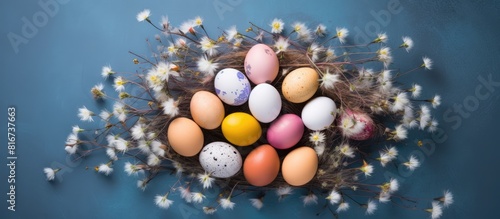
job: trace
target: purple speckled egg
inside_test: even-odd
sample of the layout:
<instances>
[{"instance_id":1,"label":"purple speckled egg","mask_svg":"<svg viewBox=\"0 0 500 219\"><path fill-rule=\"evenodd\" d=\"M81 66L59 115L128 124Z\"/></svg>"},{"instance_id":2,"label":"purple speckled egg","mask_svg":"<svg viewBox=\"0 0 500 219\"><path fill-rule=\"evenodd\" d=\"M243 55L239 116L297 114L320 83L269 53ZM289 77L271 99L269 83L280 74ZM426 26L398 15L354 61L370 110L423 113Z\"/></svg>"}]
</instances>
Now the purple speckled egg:
<instances>
[{"instance_id":1,"label":"purple speckled egg","mask_svg":"<svg viewBox=\"0 0 500 219\"><path fill-rule=\"evenodd\" d=\"M300 141L304 132L304 125L301 118L294 114L284 114L276 119L270 126L267 132L267 139L270 145L278 149L287 149L292 147Z\"/></svg>"}]
</instances>

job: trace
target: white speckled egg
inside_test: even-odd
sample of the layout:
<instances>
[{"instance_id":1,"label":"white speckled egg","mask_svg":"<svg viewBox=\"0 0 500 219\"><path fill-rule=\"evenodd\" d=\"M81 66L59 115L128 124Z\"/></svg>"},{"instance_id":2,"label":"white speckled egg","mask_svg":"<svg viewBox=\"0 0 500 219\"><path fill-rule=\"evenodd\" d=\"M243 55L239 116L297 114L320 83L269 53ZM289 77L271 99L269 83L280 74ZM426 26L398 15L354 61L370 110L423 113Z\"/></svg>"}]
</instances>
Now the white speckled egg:
<instances>
[{"instance_id":1,"label":"white speckled egg","mask_svg":"<svg viewBox=\"0 0 500 219\"><path fill-rule=\"evenodd\" d=\"M214 85L216 93L221 100L225 103L234 106L239 106L244 104L248 100L251 90L250 83L246 77L243 73L235 69L231 68L225 68L218 72L216 76L215 75Z\"/></svg>"},{"instance_id":2,"label":"white speckled egg","mask_svg":"<svg viewBox=\"0 0 500 219\"><path fill-rule=\"evenodd\" d=\"M212 176L220 178L228 178L234 176L241 169L242 165L242 158L240 154L236 148L229 144L225 142L213 142L206 145L202 150L199 155L199 160L201 165L205 171L211 173Z\"/></svg>"}]
</instances>

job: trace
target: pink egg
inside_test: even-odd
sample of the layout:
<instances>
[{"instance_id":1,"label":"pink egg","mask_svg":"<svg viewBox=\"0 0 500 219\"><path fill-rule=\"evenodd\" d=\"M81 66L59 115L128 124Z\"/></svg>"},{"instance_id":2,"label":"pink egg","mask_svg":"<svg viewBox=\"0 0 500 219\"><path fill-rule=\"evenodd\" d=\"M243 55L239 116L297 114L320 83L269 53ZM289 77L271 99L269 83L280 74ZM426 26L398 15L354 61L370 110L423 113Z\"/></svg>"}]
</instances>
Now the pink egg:
<instances>
[{"instance_id":1,"label":"pink egg","mask_svg":"<svg viewBox=\"0 0 500 219\"><path fill-rule=\"evenodd\" d=\"M270 126L267 132L267 139L270 145L278 149L287 149L293 146L299 142L302 137L304 130L304 125L300 117L294 114L284 114L276 119Z\"/></svg>"},{"instance_id":2,"label":"pink egg","mask_svg":"<svg viewBox=\"0 0 500 219\"><path fill-rule=\"evenodd\" d=\"M340 115L340 119L338 121L338 126L341 130L343 135L351 139L360 141L370 139L374 134L375 130L375 126L373 120L369 116L369 115L363 112L354 111L347 109Z\"/></svg>"},{"instance_id":3,"label":"pink egg","mask_svg":"<svg viewBox=\"0 0 500 219\"><path fill-rule=\"evenodd\" d=\"M277 77L279 69L279 62L276 54L273 49L268 46L264 44L256 44L250 49L246 55L244 63L245 72L249 80L255 84L266 83L270 83Z\"/></svg>"}]
</instances>

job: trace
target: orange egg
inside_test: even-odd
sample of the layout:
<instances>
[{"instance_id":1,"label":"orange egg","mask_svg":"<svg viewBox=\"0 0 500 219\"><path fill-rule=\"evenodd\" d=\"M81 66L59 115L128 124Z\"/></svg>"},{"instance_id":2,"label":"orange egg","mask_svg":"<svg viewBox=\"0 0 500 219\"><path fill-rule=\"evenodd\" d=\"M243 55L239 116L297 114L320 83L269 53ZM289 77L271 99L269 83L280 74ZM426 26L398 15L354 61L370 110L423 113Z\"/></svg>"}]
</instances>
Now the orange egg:
<instances>
[{"instance_id":1,"label":"orange egg","mask_svg":"<svg viewBox=\"0 0 500 219\"><path fill-rule=\"evenodd\" d=\"M260 125L258 121L254 117L247 113L240 112L236 112L229 115L223 120L221 129L224 136L229 142L235 145L240 146L248 146L256 142L260 138L262 134L262 130Z\"/></svg>"},{"instance_id":2,"label":"orange egg","mask_svg":"<svg viewBox=\"0 0 500 219\"><path fill-rule=\"evenodd\" d=\"M170 124L168 128L167 134L168 140L173 150L179 154L183 156L188 157L195 156L201 150L203 146L204 140L203 134L201 128L193 121L188 118L180 117L173 120Z\"/></svg>"},{"instance_id":3,"label":"orange egg","mask_svg":"<svg viewBox=\"0 0 500 219\"><path fill-rule=\"evenodd\" d=\"M272 146L266 144L258 147L254 149L249 153L245 159L243 167L243 171L245 178L247 182L254 186L265 186L271 183L278 176L280 166L280 162L279 157L276 151Z\"/></svg>"},{"instance_id":4,"label":"orange egg","mask_svg":"<svg viewBox=\"0 0 500 219\"><path fill-rule=\"evenodd\" d=\"M301 103L306 101L312 97L316 92L319 86L319 76L317 72L313 69L308 67L303 67L294 70L287 75L283 81L282 86L282 91L284 98L293 103Z\"/></svg>"},{"instance_id":5,"label":"orange egg","mask_svg":"<svg viewBox=\"0 0 500 219\"><path fill-rule=\"evenodd\" d=\"M206 91L197 91L193 96L190 103L190 111L194 121L202 128L210 130L215 129L220 126L224 117L224 107L221 100L214 94L210 92Z\"/></svg>"},{"instance_id":6,"label":"orange egg","mask_svg":"<svg viewBox=\"0 0 500 219\"><path fill-rule=\"evenodd\" d=\"M318 158L316 153L314 149L310 147L304 146L293 150L287 154L283 161L282 166L282 174L285 181L289 184L293 186L301 186L306 184L313 179L317 171L318 165Z\"/></svg>"}]
</instances>

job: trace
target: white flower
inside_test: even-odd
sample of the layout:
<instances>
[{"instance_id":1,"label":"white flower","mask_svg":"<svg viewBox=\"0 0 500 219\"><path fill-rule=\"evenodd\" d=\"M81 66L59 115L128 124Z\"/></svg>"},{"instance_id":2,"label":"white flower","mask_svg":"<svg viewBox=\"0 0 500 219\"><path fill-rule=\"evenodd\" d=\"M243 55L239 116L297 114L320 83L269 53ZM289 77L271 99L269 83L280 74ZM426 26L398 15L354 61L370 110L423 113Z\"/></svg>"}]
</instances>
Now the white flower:
<instances>
[{"instance_id":1,"label":"white flower","mask_svg":"<svg viewBox=\"0 0 500 219\"><path fill-rule=\"evenodd\" d=\"M152 140L150 143L150 151L154 153L155 154L160 157L164 157L165 153L165 151L162 147L163 145L160 141L156 140ZM147 151L146 152L147 154Z\"/></svg>"},{"instance_id":2,"label":"white flower","mask_svg":"<svg viewBox=\"0 0 500 219\"><path fill-rule=\"evenodd\" d=\"M169 77L172 76L178 76L178 73L174 71L171 71L172 65L168 63L164 62L159 62L154 69L154 70L156 73L156 75L160 77L161 81L169 82L168 81Z\"/></svg>"},{"instance_id":3,"label":"white flower","mask_svg":"<svg viewBox=\"0 0 500 219\"><path fill-rule=\"evenodd\" d=\"M417 84L413 84L412 88L410 90L411 94L412 92L411 96L415 98L419 97L421 93L422 89L422 87L421 86Z\"/></svg>"},{"instance_id":4,"label":"white flower","mask_svg":"<svg viewBox=\"0 0 500 219\"><path fill-rule=\"evenodd\" d=\"M172 164L176 170L176 174L179 175L181 175L184 171L183 167L182 166L179 162L175 161L173 161Z\"/></svg>"},{"instance_id":5,"label":"white flower","mask_svg":"<svg viewBox=\"0 0 500 219\"><path fill-rule=\"evenodd\" d=\"M137 176L139 173L143 172L142 168L141 168L137 165L133 164L129 162L126 162L125 165L124 169L126 173L130 176L131 175Z\"/></svg>"},{"instance_id":6,"label":"white flower","mask_svg":"<svg viewBox=\"0 0 500 219\"><path fill-rule=\"evenodd\" d=\"M378 197L380 203L386 203L390 201L391 194L388 192L381 192Z\"/></svg>"},{"instance_id":7,"label":"white flower","mask_svg":"<svg viewBox=\"0 0 500 219\"><path fill-rule=\"evenodd\" d=\"M406 127L405 129L404 126L400 124L401 125L399 125L395 127L395 131L393 132L394 136L394 140L398 141L399 140L403 140L407 138L408 131L407 133Z\"/></svg>"},{"instance_id":8,"label":"white flower","mask_svg":"<svg viewBox=\"0 0 500 219\"><path fill-rule=\"evenodd\" d=\"M334 60L336 58L335 51L334 49L330 48L328 48L325 52L325 60L326 62L330 62Z\"/></svg>"},{"instance_id":9,"label":"white flower","mask_svg":"<svg viewBox=\"0 0 500 219\"><path fill-rule=\"evenodd\" d=\"M284 27L284 22L280 19L275 18L271 23L270 26L272 27L271 31L272 33L276 33L278 34L282 32Z\"/></svg>"},{"instance_id":10,"label":"white flower","mask_svg":"<svg viewBox=\"0 0 500 219\"><path fill-rule=\"evenodd\" d=\"M402 43L400 47L405 48L407 52L412 49L414 44L412 39L410 37L404 36L403 38L402 36L403 44Z\"/></svg>"},{"instance_id":11,"label":"white flower","mask_svg":"<svg viewBox=\"0 0 500 219\"><path fill-rule=\"evenodd\" d=\"M341 153L342 154L347 157L353 158L355 157L354 150L350 145L346 144L342 144L344 145L339 146L339 150Z\"/></svg>"},{"instance_id":12,"label":"white flower","mask_svg":"<svg viewBox=\"0 0 500 219\"><path fill-rule=\"evenodd\" d=\"M203 193L197 192L195 192L191 194L192 198L192 201L195 203L200 203L204 200L202 199L205 199L205 195L201 194Z\"/></svg>"},{"instance_id":13,"label":"white flower","mask_svg":"<svg viewBox=\"0 0 500 219\"><path fill-rule=\"evenodd\" d=\"M155 198L155 204L159 207L164 209L168 209L170 206L174 201L167 199L168 197L168 193L165 195L156 195Z\"/></svg>"},{"instance_id":14,"label":"white flower","mask_svg":"<svg viewBox=\"0 0 500 219\"><path fill-rule=\"evenodd\" d=\"M375 43L386 43L388 39L388 37L386 33L380 33L376 36L378 37L372 42Z\"/></svg>"},{"instance_id":15,"label":"white flower","mask_svg":"<svg viewBox=\"0 0 500 219\"><path fill-rule=\"evenodd\" d=\"M120 92L124 90L126 88L124 87L127 82L124 78L120 76L120 77L115 78L114 80L114 84L113 86L117 92Z\"/></svg>"},{"instance_id":16,"label":"white flower","mask_svg":"<svg viewBox=\"0 0 500 219\"><path fill-rule=\"evenodd\" d=\"M44 168L43 170L45 174L48 181L50 181L54 180L55 176L55 175L60 169Z\"/></svg>"},{"instance_id":17,"label":"white flower","mask_svg":"<svg viewBox=\"0 0 500 219\"><path fill-rule=\"evenodd\" d=\"M183 198L187 203L191 203L193 199L192 193L190 191L188 186L188 188L180 187L179 188L181 194L181 198Z\"/></svg>"},{"instance_id":18,"label":"white flower","mask_svg":"<svg viewBox=\"0 0 500 219\"><path fill-rule=\"evenodd\" d=\"M367 204L366 205L366 214L368 215L372 215L377 208L377 206L376 202L372 201L374 200L369 200Z\"/></svg>"},{"instance_id":19,"label":"white flower","mask_svg":"<svg viewBox=\"0 0 500 219\"><path fill-rule=\"evenodd\" d=\"M379 61L383 62L385 67L386 67L391 63L393 58L392 57L391 52L389 47L382 47L381 49L377 51Z\"/></svg>"},{"instance_id":20,"label":"white flower","mask_svg":"<svg viewBox=\"0 0 500 219\"><path fill-rule=\"evenodd\" d=\"M334 205L335 204L339 203L340 202L342 197L340 193L339 194L336 190L332 190L326 198L328 201L329 199L330 204Z\"/></svg>"},{"instance_id":21,"label":"white flower","mask_svg":"<svg viewBox=\"0 0 500 219\"><path fill-rule=\"evenodd\" d=\"M285 37L281 37L275 42L274 46L277 50L276 52L277 54L281 52L286 52L287 49L290 44L289 45L288 39L284 38Z\"/></svg>"},{"instance_id":22,"label":"white flower","mask_svg":"<svg viewBox=\"0 0 500 219\"><path fill-rule=\"evenodd\" d=\"M364 176L371 176L371 174L372 174L374 170L373 166L366 163L366 161L363 161L363 165L359 168L361 172L362 172L366 175Z\"/></svg>"},{"instance_id":23,"label":"white flower","mask_svg":"<svg viewBox=\"0 0 500 219\"><path fill-rule=\"evenodd\" d=\"M142 11L137 14L136 19L137 19L139 23L140 22L145 21L143 20L149 21L149 18L151 14L149 9L146 9Z\"/></svg>"},{"instance_id":24,"label":"white flower","mask_svg":"<svg viewBox=\"0 0 500 219\"><path fill-rule=\"evenodd\" d=\"M66 143L66 145L65 149L67 153L72 154L74 154L76 151L80 142L77 135L73 133L68 136L65 145Z\"/></svg>"},{"instance_id":25,"label":"white flower","mask_svg":"<svg viewBox=\"0 0 500 219\"><path fill-rule=\"evenodd\" d=\"M106 150L106 154L110 159L115 161L119 159L118 158L116 154L115 149L110 147L111 148L107 148Z\"/></svg>"},{"instance_id":26,"label":"white flower","mask_svg":"<svg viewBox=\"0 0 500 219\"><path fill-rule=\"evenodd\" d=\"M346 28L341 28L337 27L336 30L336 36L342 44L344 43L347 36L348 36L349 32Z\"/></svg>"},{"instance_id":27,"label":"white flower","mask_svg":"<svg viewBox=\"0 0 500 219\"><path fill-rule=\"evenodd\" d=\"M205 189L213 187L212 186L212 184L214 180L215 179L210 176L210 173L205 172L204 174L198 174L198 178L199 182L203 184L203 188Z\"/></svg>"},{"instance_id":28,"label":"white flower","mask_svg":"<svg viewBox=\"0 0 500 219\"><path fill-rule=\"evenodd\" d=\"M403 163L403 165L405 165L408 169L412 171L416 169L416 168L420 166L420 163L418 159L413 155L411 155L408 161Z\"/></svg>"},{"instance_id":29,"label":"white flower","mask_svg":"<svg viewBox=\"0 0 500 219\"><path fill-rule=\"evenodd\" d=\"M393 103L391 107L391 111L394 112L396 112L404 109L410 102L406 92L402 92L400 93L398 93L395 97L391 98L393 99Z\"/></svg>"},{"instance_id":30,"label":"white flower","mask_svg":"<svg viewBox=\"0 0 500 219\"><path fill-rule=\"evenodd\" d=\"M109 66L104 66L102 67L101 76L106 79L107 78L112 75L116 73L112 70L111 66L107 65Z\"/></svg>"},{"instance_id":31,"label":"white flower","mask_svg":"<svg viewBox=\"0 0 500 219\"><path fill-rule=\"evenodd\" d=\"M321 37L325 36L327 32L326 31L326 26L322 24L320 24L316 27L315 31L316 35L319 35L317 36Z\"/></svg>"},{"instance_id":32,"label":"white flower","mask_svg":"<svg viewBox=\"0 0 500 219\"><path fill-rule=\"evenodd\" d=\"M330 74L327 69L327 72L324 74L323 75L321 79L321 86L327 89L333 89L335 84L336 83L340 81L339 76L338 74Z\"/></svg>"},{"instance_id":33,"label":"white flower","mask_svg":"<svg viewBox=\"0 0 500 219\"><path fill-rule=\"evenodd\" d=\"M220 200L220 204L223 209L233 209L235 205L235 203L230 201L230 198L221 198Z\"/></svg>"},{"instance_id":34,"label":"white flower","mask_svg":"<svg viewBox=\"0 0 500 219\"><path fill-rule=\"evenodd\" d=\"M253 207L255 207L255 208L260 210L263 206L263 202L262 199L258 198L253 198L249 199Z\"/></svg>"},{"instance_id":35,"label":"white flower","mask_svg":"<svg viewBox=\"0 0 500 219\"><path fill-rule=\"evenodd\" d=\"M319 145L320 143L324 143L325 139L325 135L324 133L319 131L315 131L315 132L310 133L309 141L316 145Z\"/></svg>"},{"instance_id":36,"label":"white flower","mask_svg":"<svg viewBox=\"0 0 500 219\"><path fill-rule=\"evenodd\" d=\"M179 113L178 102L173 99L174 98L169 98L168 100L163 102L161 105L163 109L164 114L168 115L172 117L176 116Z\"/></svg>"},{"instance_id":37,"label":"white flower","mask_svg":"<svg viewBox=\"0 0 500 219\"><path fill-rule=\"evenodd\" d=\"M419 128L422 129L424 129L428 124L431 120L430 110L427 106L423 105L421 105L420 108L420 114L419 121L420 119L420 124Z\"/></svg>"},{"instance_id":38,"label":"white flower","mask_svg":"<svg viewBox=\"0 0 500 219\"><path fill-rule=\"evenodd\" d=\"M208 215L213 214L215 213L217 209L212 207L208 207L204 206L203 209L204 213Z\"/></svg>"},{"instance_id":39,"label":"white flower","mask_svg":"<svg viewBox=\"0 0 500 219\"><path fill-rule=\"evenodd\" d=\"M129 142L126 140L120 137L118 138L114 141L112 142L115 149L119 151L124 153L128 150Z\"/></svg>"},{"instance_id":40,"label":"white flower","mask_svg":"<svg viewBox=\"0 0 500 219\"><path fill-rule=\"evenodd\" d=\"M324 152L326 146L325 143L321 143L316 145L315 144L314 149L315 151L318 156L321 156Z\"/></svg>"},{"instance_id":41,"label":"white flower","mask_svg":"<svg viewBox=\"0 0 500 219\"><path fill-rule=\"evenodd\" d=\"M431 103L433 108L437 108L437 105L438 107L441 103L441 99L440 95L435 95L430 101Z\"/></svg>"},{"instance_id":42,"label":"white flower","mask_svg":"<svg viewBox=\"0 0 500 219\"><path fill-rule=\"evenodd\" d=\"M84 131L85 130L81 128L77 125L76 125L72 127L72 132L73 134L77 134Z\"/></svg>"},{"instance_id":43,"label":"white flower","mask_svg":"<svg viewBox=\"0 0 500 219\"><path fill-rule=\"evenodd\" d=\"M436 131L437 129L438 124L439 124L437 120L432 119L430 123L429 124L429 131L432 132Z\"/></svg>"},{"instance_id":44,"label":"white flower","mask_svg":"<svg viewBox=\"0 0 500 219\"><path fill-rule=\"evenodd\" d=\"M203 52L206 52L209 57L216 55L218 51L217 52L217 48L220 47L212 40L205 36L201 38L200 42L201 48Z\"/></svg>"},{"instance_id":45,"label":"white flower","mask_svg":"<svg viewBox=\"0 0 500 219\"><path fill-rule=\"evenodd\" d=\"M442 206L437 201L433 201L432 204L432 208L424 210L430 213L431 213L431 217L432 219L436 219L441 217L443 212L442 211Z\"/></svg>"},{"instance_id":46,"label":"white flower","mask_svg":"<svg viewBox=\"0 0 500 219\"><path fill-rule=\"evenodd\" d=\"M143 123L138 123L132 127L131 130L131 134L133 139L138 140L139 140L145 137L145 132L144 132L146 129Z\"/></svg>"},{"instance_id":47,"label":"white flower","mask_svg":"<svg viewBox=\"0 0 500 219\"><path fill-rule=\"evenodd\" d=\"M144 191L146 189L148 181L146 180L148 179L144 179L142 180L138 180L137 183L137 187Z\"/></svg>"},{"instance_id":48,"label":"white flower","mask_svg":"<svg viewBox=\"0 0 500 219\"><path fill-rule=\"evenodd\" d=\"M302 196L304 206L309 205L315 203L313 204L317 204L318 197L313 193L311 192L306 196Z\"/></svg>"},{"instance_id":49,"label":"white flower","mask_svg":"<svg viewBox=\"0 0 500 219\"><path fill-rule=\"evenodd\" d=\"M102 173L106 175L107 176L113 172L113 168L110 167L110 163L106 163L108 164L102 164L97 167L97 171L100 173Z\"/></svg>"},{"instance_id":50,"label":"white flower","mask_svg":"<svg viewBox=\"0 0 500 219\"><path fill-rule=\"evenodd\" d=\"M388 193L390 194L396 192L399 188L399 181L398 183L397 179L391 178L389 182L387 182L380 186L381 188L383 193Z\"/></svg>"},{"instance_id":51,"label":"white flower","mask_svg":"<svg viewBox=\"0 0 500 219\"><path fill-rule=\"evenodd\" d=\"M337 213L341 212L346 211L348 210L350 206L349 203L345 202L341 202L343 203L340 203L336 211Z\"/></svg>"},{"instance_id":52,"label":"white flower","mask_svg":"<svg viewBox=\"0 0 500 219\"><path fill-rule=\"evenodd\" d=\"M104 120L108 120L113 114L109 112L106 110L102 110L100 114L99 115L100 118Z\"/></svg>"},{"instance_id":53,"label":"white flower","mask_svg":"<svg viewBox=\"0 0 500 219\"><path fill-rule=\"evenodd\" d=\"M87 121L92 122L93 120L92 116L96 115L91 111L89 110L84 106L81 108L79 108L79 110L78 117L83 121Z\"/></svg>"},{"instance_id":54,"label":"white flower","mask_svg":"<svg viewBox=\"0 0 500 219\"><path fill-rule=\"evenodd\" d=\"M209 60L204 56L197 61L197 67L199 71L211 77L213 77L215 72L219 67L219 64L217 63L213 63L213 61L211 60Z\"/></svg>"},{"instance_id":55,"label":"white flower","mask_svg":"<svg viewBox=\"0 0 500 219\"><path fill-rule=\"evenodd\" d=\"M158 72L153 69L151 70L150 70L146 76L147 81L150 88L157 92L159 92L163 89L164 85L164 82L162 81L162 77L160 76Z\"/></svg>"},{"instance_id":56,"label":"white flower","mask_svg":"<svg viewBox=\"0 0 500 219\"><path fill-rule=\"evenodd\" d=\"M433 61L429 58L425 56L421 59L423 59L423 65L422 63L421 67L426 69L428 70L431 70L432 69Z\"/></svg>"},{"instance_id":57,"label":"white flower","mask_svg":"<svg viewBox=\"0 0 500 219\"><path fill-rule=\"evenodd\" d=\"M226 38L228 41L232 41L234 39L238 37L238 32L236 26L232 26L227 30L226 31Z\"/></svg>"},{"instance_id":58,"label":"white flower","mask_svg":"<svg viewBox=\"0 0 500 219\"><path fill-rule=\"evenodd\" d=\"M165 30L169 30L170 26L170 24L168 16L163 16L162 15L160 24L164 31Z\"/></svg>"},{"instance_id":59,"label":"white flower","mask_svg":"<svg viewBox=\"0 0 500 219\"><path fill-rule=\"evenodd\" d=\"M150 154L147 159L147 164L150 166L156 166L160 165L161 161L161 159L160 159L154 154Z\"/></svg>"},{"instance_id":60,"label":"white flower","mask_svg":"<svg viewBox=\"0 0 500 219\"><path fill-rule=\"evenodd\" d=\"M435 199L436 200L442 203L445 208L453 204L454 200L452 192L449 191L449 190L445 190L443 196Z\"/></svg>"},{"instance_id":61,"label":"white flower","mask_svg":"<svg viewBox=\"0 0 500 219\"><path fill-rule=\"evenodd\" d=\"M387 150L387 154L393 159L395 159L398 155L398 150L393 146L388 149Z\"/></svg>"},{"instance_id":62,"label":"white flower","mask_svg":"<svg viewBox=\"0 0 500 219\"><path fill-rule=\"evenodd\" d=\"M380 157L377 159L380 160L382 166L385 167L385 165L389 162L393 160L386 152L382 152L382 151L378 153L380 153Z\"/></svg>"},{"instance_id":63,"label":"white flower","mask_svg":"<svg viewBox=\"0 0 500 219\"><path fill-rule=\"evenodd\" d=\"M292 193L293 190L292 187L288 186L283 186L279 187L276 191L277 196L278 194L279 200L281 200Z\"/></svg>"}]
</instances>

